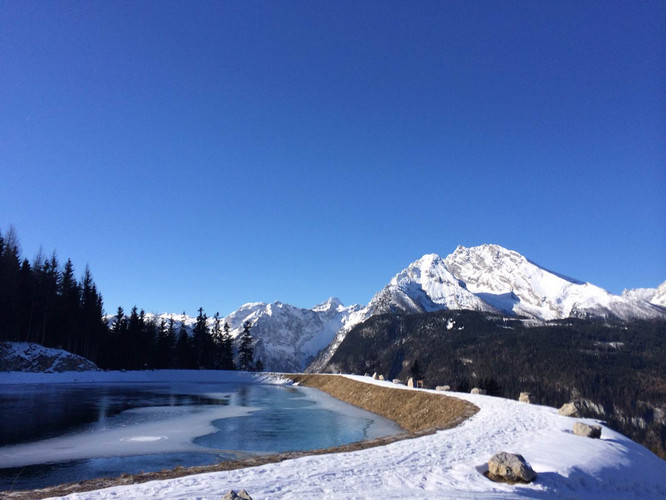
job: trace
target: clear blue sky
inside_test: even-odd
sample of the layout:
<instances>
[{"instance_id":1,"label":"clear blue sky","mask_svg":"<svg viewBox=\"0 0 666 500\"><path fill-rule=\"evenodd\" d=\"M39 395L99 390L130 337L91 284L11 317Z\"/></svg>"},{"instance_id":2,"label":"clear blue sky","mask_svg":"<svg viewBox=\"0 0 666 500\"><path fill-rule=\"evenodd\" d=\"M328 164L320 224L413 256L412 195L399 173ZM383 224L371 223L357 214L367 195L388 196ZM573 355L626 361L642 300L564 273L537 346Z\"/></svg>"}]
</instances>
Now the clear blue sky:
<instances>
[{"instance_id":1,"label":"clear blue sky","mask_svg":"<svg viewBox=\"0 0 666 500\"><path fill-rule=\"evenodd\" d=\"M0 232L14 224L26 256L32 259L40 247L72 259L79 275L89 263L108 312L137 305L149 311L229 313L245 302L279 300L308 308L334 294L345 303L366 303L393 275L425 253L449 254L456 246L496 243L518 251L543 266L619 293L626 287L654 287L666 279L666 2L484 1L57 1L4 0L0 2Z\"/></svg>"}]
</instances>

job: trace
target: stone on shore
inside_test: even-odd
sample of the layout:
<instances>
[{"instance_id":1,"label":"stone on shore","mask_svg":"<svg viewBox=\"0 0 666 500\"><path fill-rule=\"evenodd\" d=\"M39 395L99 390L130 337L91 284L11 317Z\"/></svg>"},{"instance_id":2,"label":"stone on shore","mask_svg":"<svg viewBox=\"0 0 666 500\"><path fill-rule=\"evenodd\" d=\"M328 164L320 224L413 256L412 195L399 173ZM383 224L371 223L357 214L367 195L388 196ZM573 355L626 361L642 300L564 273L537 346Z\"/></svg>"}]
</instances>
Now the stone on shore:
<instances>
[{"instance_id":1,"label":"stone on shore","mask_svg":"<svg viewBox=\"0 0 666 500\"><path fill-rule=\"evenodd\" d=\"M491 457L488 463L488 478L494 481L500 482L517 483L528 483L534 480L536 474L530 465L521 455L505 452L500 452Z\"/></svg>"}]
</instances>

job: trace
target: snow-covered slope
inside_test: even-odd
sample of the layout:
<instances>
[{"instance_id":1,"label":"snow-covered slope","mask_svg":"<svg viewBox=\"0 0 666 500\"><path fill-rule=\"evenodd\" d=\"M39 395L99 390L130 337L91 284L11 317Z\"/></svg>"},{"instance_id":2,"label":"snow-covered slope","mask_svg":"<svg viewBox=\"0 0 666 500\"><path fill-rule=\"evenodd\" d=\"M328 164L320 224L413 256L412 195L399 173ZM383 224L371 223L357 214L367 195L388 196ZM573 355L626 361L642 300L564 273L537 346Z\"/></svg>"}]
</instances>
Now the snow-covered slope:
<instances>
[{"instance_id":1,"label":"snow-covered slope","mask_svg":"<svg viewBox=\"0 0 666 500\"><path fill-rule=\"evenodd\" d=\"M437 254L428 254L411 264L405 269L392 278L388 285L374 296L368 306L371 315L389 312L428 312L443 309L469 309L474 310L496 312L494 308L466 289L462 283L448 270L443 260Z\"/></svg>"},{"instance_id":2,"label":"snow-covered slope","mask_svg":"<svg viewBox=\"0 0 666 500\"><path fill-rule=\"evenodd\" d=\"M47 348L35 343L21 342L5 342L0 344L0 372L43 372L47 373L71 371L83 371L98 370L97 366L89 360L61 349Z\"/></svg>"},{"instance_id":3,"label":"snow-covered slope","mask_svg":"<svg viewBox=\"0 0 666 500\"><path fill-rule=\"evenodd\" d=\"M666 281L656 288L643 288L624 290L622 296L629 299L646 301L652 304L666 308Z\"/></svg>"},{"instance_id":4,"label":"snow-covered slope","mask_svg":"<svg viewBox=\"0 0 666 500\"><path fill-rule=\"evenodd\" d=\"M317 455L251 468L197 475L69 495L68 499L104 500L109 499L219 499L226 491L246 489L253 499L292 499L315 498L338 499L360 498L371 499L402 498L435 499L512 499L520 498L601 500L610 499L647 499L666 498L666 462L624 436L604 426L601 439L585 438L572 434L574 419L558 415L556 409L488 396L450 393L450 395L470 401L481 409L478 413L459 426L430 435L354 452ZM496 484L484 477L488 459L500 450L522 454L537 474L536 481L527 485ZM415 390L361 377L355 379L403 390Z\"/></svg>"},{"instance_id":5,"label":"snow-covered slope","mask_svg":"<svg viewBox=\"0 0 666 500\"><path fill-rule=\"evenodd\" d=\"M514 251L508 250L497 245L482 245L477 247L467 248L460 246L443 261L448 270L465 284L466 289L504 313L522 315L535 319L548 320L570 317L596 317L626 320L664 317L664 312L649 304L628 298L614 295L601 288L589 283L584 283L547 270Z\"/></svg>"}]
</instances>

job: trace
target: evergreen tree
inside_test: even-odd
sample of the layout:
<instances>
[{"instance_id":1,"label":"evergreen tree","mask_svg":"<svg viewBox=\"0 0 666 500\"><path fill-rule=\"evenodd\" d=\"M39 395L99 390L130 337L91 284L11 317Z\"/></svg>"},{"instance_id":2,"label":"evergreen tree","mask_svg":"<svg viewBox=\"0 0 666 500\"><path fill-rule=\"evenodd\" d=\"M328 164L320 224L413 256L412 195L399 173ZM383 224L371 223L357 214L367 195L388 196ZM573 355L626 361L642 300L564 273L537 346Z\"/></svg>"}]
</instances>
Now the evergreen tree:
<instances>
[{"instance_id":1,"label":"evergreen tree","mask_svg":"<svg viewBox=\"0 0 666 500\"><path fill-rule=\"evenodd\" d=\"M241 335L241 340L239 350L239 359L240 369L243 370L248 371L252 369L253 361L253 340L250 334L250 332L252 325L250 321L246 321L243 325L243 332Z\"/></svg>"},{"instance_id":2,"label":"evergreen tree","mask_svg":"<svg viewBox=\"0 0 666 500\"><path fill-rule=\"evenodd\" d=\"M162 369L172 368L172 359L171 359L173 347L171 343L171 339L167 325L166 318L162 317L157 328L157 343L155 351L154 349L155 355L152 363L155 368Z\"/></svg>"},{"instance_id":3,"label":"evergreen tree","mask_svg":"<svg viewBox=\"0 0 666 500\"><path fill-rule=\"evenodd\" d=\"M226 370L236 370L235 364L233 358L233 343L232 338L230 332L230 325L226 322L224 323L221 344L220 361L221 369Z\"/></svg>"},{"instance_id":4,"label":"evergreen tree","mask_svg":"<svg viewBox=\"0 0 666 500\"><path fill-rule=\"evenodd\" d=\"M191 369L195 367L195 362L191 342L185 326L186 316L183 311L182 319L178 334L176 345L176 351L177 367L180 369Z\"/></svg>"},{"instance_id":5,"label":"evergreen tree","mask_svg":"<svg viewBox=\"0 0 666 500\"><path fill-rule=\"evenodd\" d=\"M75 277L73 265L69 258L65 265L60 283L59 296L59 314L58 323L59 331L59 337L64 349L73 352L80 335L78 328L80 324L79 319L81 308L81 296L79 287Z\"/></svg>"},{"instance_id":6,"label":"evergreen tree","mask_svg":"<svg viewBox=\"0 0 666 500\"><path fill-rule=\"evenodd\" d=\"M214 351L215 355L212 361L212 368L217 369L221 368L222 335L221 319L218 311L214 316L213 325L211 331L211 335L214 345Z\"/></svg>"},{"instance_id":7,"label":"evergreen tree","mask_svg":"<svg viewBox=\"0 0 666 500\"><path fill-rule=\"evenodd\" d=\"M24 340L19 338L19 298L18 291L20 287L20 271L21 267L20 254L20 247L18 237L13 226L10 226L8 230L2 238L2 243L0 246L0 319L0 340Z\"/></svg>"},{"instance_id":8,"label":"evergreen tree","mask_svg":"<svg viewBox=\"0 0 666 500\"><path fill-rule=\"evenodd\" d=\"M207 323L207 317L202 308L199 308L198 314L193 333L193 339L196 363L196 368L212 368L212 363L214 352L213 340L210 333Z\"/></svg>"}]
</instances>

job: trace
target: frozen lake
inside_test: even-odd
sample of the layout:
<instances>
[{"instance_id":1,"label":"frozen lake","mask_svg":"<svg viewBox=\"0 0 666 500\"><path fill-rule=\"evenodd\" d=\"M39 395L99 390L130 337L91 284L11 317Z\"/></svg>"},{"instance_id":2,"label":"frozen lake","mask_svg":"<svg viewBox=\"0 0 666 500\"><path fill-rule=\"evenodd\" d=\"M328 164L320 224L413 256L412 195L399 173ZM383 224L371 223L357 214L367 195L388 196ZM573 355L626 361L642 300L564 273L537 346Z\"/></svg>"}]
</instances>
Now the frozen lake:
<instances>
[{"instance_id":1,"label":"frozen lake","mask_svg":"<svg viewBox=\"0 0 666 500\"><path fill-rule=\"evenodd\" d=\"M182 466L201 465L266 453L325 448L398 433L401 429L392 422L344 403L313 389L290 386L237 382L207 382L187 381L26 384L0 385L0 490L37 488L67 482Z\"/></svg>"}]
</instances>

